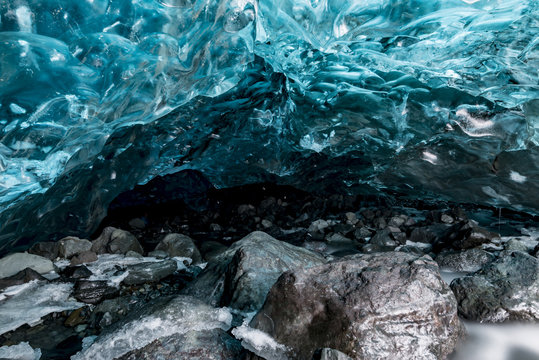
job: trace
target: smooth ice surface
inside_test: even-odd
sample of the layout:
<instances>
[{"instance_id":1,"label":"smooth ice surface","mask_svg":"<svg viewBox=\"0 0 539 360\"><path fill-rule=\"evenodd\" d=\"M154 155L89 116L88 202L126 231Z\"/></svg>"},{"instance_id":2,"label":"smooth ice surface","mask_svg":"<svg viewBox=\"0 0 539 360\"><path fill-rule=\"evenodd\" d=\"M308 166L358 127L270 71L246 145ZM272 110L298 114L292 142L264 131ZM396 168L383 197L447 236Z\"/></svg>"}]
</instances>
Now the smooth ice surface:
<instances>
[{"instance_id":1,"label":"smooth ice surface","mask_svg":"<svg viewBox=\"0 0 539 360\"><path fill-rule=\"evenodd\" d=\"M35 280L25 284L9 287L0 293L0 335L15 329L22 325L26 324L33 325L39 322L42 317L51 313L80 308L85 305L69 298L74 284L62 283L49 284L45 282Z\"/></svg>"},{"instance_id":2,"label":"smooth ice surface","mask_svg":"<svg viewBox=\"0 0 539 360\"><path fill-rule=\"evenodd\" d=\"M68 228L75 235L88 236L104 216L108 204L117 194L157 175L189 168L202 170L218 186L229 186L270 179L311 189L340 188L353 192L385 189L396 190L414 197L431 196L539 212L539 9L538 0L299 0L91 0L25 0L0 2L0 208L0 242L4 247L23 239L53 234L57 237Z\"/></svg>"},{"instance_id":3,"label":"smooth ice surface","mask_svg":"<svg viewBox=\"0 0 539 360\"><path fill-rule=\"evenodd\" d=\"M142 348L156 339L175 334L182 334L192 331L200 331L218 328L228 330L232 321L232 315L227 308L216 309L195 301L197 299L179 296L166 305L163 309L126 323L114 332L102 335L95 339L93 343L70 359L75 360L91 359L103 360L116 358L134 349Z\"/></svg>"},{"instance_id":4,"label":"smooth ice surface","mask_svg":"<svg viewBox=\"0 0 539 360\"><path fill-rule=\"evenodd\" d=\"M40 349L34 349L30 346L28 342L22 342L18 344L10 346L4 346L0 347L0 359L19 360L39 360L42 354Z\"/></svg>"}]
</instances>

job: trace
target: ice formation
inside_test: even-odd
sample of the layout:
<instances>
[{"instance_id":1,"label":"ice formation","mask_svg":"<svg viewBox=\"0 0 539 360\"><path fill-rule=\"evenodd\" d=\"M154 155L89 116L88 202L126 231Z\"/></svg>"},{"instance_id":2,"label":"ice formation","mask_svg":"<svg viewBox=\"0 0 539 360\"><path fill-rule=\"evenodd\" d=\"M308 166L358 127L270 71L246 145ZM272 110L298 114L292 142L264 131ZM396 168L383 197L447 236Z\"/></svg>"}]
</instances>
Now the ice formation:
<instances>
[{"instance_id":1,"label":"ice formation","mask_svg":"<svg viewBox=\"0 0 539 360\"><path fill-rule=\"evenodd\" d=\"M537 213L539 201L539 74L539 9L538 0L246 0L45 0L0 1L0 209L0 242L4 248L41 234L56 234L69 229L81 235L93 232L111 200L119 193L158 175L186 169L200 169L218 186L230 186L264 180L274 180L310 189L341 188L350 192L386 189L419 197L430 196L520 209Z\"/></svg>"}]
</instances>

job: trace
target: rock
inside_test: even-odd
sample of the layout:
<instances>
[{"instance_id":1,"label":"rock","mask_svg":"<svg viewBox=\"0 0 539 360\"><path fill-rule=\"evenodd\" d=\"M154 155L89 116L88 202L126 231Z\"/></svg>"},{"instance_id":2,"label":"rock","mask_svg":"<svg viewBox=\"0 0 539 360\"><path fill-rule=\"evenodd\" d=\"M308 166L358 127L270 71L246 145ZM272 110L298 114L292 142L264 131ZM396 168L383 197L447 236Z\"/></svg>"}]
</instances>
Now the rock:
<instances>
[{"instance_id":1,"label":"rock","mask_svg":"<svg viewBox=\"0 0 539 360\"><path fill-rule=\"evenodd\" d=\"M458 278L452 281L451 288L455 294L459 305L459 313L468 320L491 322L516 321L539 321L539 261L539 260L525 252L514 251L486 265L479 271L469 276Z\"/></svg>"},{"instance_id":2,"label":"rock","mask_svg":"<svg viewBox=\"0 0 539 360\"><path fill-rule=\"evenodd\" d=\"M270 221L266 219L263 219L261 222L262 227L266 229L267 229L273 226L273 223Z\"/></svg>"},{"instance_id":3,"label":"rock","mask_svg":"<svg viewBox=\"0 0 539 360\"><path fill-rule=\"evenodd\" d=\"M377 231L375 235L371 239L367 247L364 246L364 251L368 249L369 252L387 251L391 251L398 246L397 242L392 238L390 230L387 228L382 230Z\"/></svg>"},{"instance_id":4,"label":"rock","mask_svg":"<svg viewBox=\"0 0 539 360\"><path fill-rule=\"evenodd\" d=\"M273 284L282 273L288 270L298 268L306 268L324 263L325 261L323 257L306 249L294 246L278 240L263 232L255 231L234 244L224 253L210 261L201 274L183 290L184 293L203 299L213 305L229 306L240 310L251 311L257 309L262 305L269 290Z\"/></svg>"},{"instance_id":5,"label":"rock","mask_svg":"<svg viewBox=\"0 0 539 360\"><path fill-rule=\"evenodd\" d=\"M391 226L399 228L404 225L407 219L408 218L404 215L399 215L401 216L395 216L390 219L388 225Z\"/></svg>"},{"instance_id":6,"label":"rock","mask_svg":"<svg viewBox=\"0 0 539 360\"><path fill-rule=\"evenodd\" d=\"M194 242L191 238L185 235L172 233L165 236L158 244L154 250L160 250L165 252L171 257L185 257L193 259L193 264L200 262L202 258L199 251Z\"/></svg>"},{"instance_id":7,"label":"rock","mask_svg":"<svg viewBox=\"0 0 539 360\"><path fill-rule=\"evenodd\" d=\"M24 284L33 280L48 280L42 276L38 273L30 268L25 268L27 269L22 270L16 274L6 278L0 279L0 290L4 289L11 286Z\"/></svg>"},{"instance_id":8,"label":"rock","mask_svg":"<svg viewBox=\"0 0 539 360\"><path fill-rule=\"evenodd\" d=\"M74 266L77 265L94 262L98 260L97 254L95 252L91 251L84 251L76 255L72 258L71 257L70 265Z\"/></svg>"},{"instance_id":9,"label":"rock","mask_svg":"<svg viewBox=\"0 0 539 360\"><path fill-rule=\"evenodd\" d=\"M92 273L86 266L82 265L78 266L69 266L64 269L61 274L64 277L71 280L82 279L90 277Z\"/></svg>"},{"instance_id":10,"label":"rock","mask_svg":"<svg viewBox=\"0 0 539 360\"><path fill-rule=\"evenodd\" d=\"M74 310L68 317L64 322L64 325L68 327L74 327L84 322L85 320L83 316L82 315L83 309L81 306L81 308Z\"/></svg>"},{"instance_id":11,"label":"rock","mask_svg":"<svg viewBox=\"0 0 539 360\"><path fill-rule=\"evenodd\" d=\"M59 247L58 242L40 242L33 245L28 251L31 254L38 255L46 258L50 260L55 260L59 255Z\"/></svg>"},{"instance_id":12,"label":"rock","mask_svg":"<svg viewBox=\"0 0 539 360\"><path fill-rule=\"evenodd\" d=\"M346 214L345 212L346 221L348 224L353 225L354 225L359 221L356 214L353 212L347 212Z\"/></svg>"},{"instance_id":13,"label":"rock","mask_svg":"<svg viewBox=\"0 0 539 360\"><path fill-rule=\"evenodd\" d=\"M242 347L238 341L219 328L205 331L190 331L184 334L175 334L162 339L156 340L140 349L134 350L117 359L119 360L155 360L153 359L168 360L186 359L193 360L233 360L241 358Z\"/></svg>"},{"instance_id":14,"label":"rock","mask_svg":"<svg viewBox=\"0 0 539 360\"><path fill-rule=\"evenodd\" d=\"M102 280L93 281L85 280L77 280L74 287L74 291L73 296L78 300L85 303L92 304L97 304L105 299L114 297L119 294L119 289L109 286L106 281Z\"/></svg>"},{"instance_id":15,"label":"rock","mask_svg":"<svg viewBox=\"0 0 539 360\"><path fill-rule=\"evenodd\" d=\"M313 360L352 360L350 357L343 353L337 350L328 348L323 348L325 349L321 349L319 354L315 354L315 357L313 357Z\"/></svg>"},{"instance_id":16,"label":"rock","mask_svg":"<svg viewBox=\"0 0 539 360\"><path fill-rule=\"evenodd\" d=\"M142 247L134 235L124 230L113 228L115 227L106 227L98 238L92 242L92 246L91 250L98 254L110 253L115 254L125 254L129 251L133 251L140 254L144 254Z\"/></svg>"},{"instance_id":17,"label":"rock","mask_svg":"<svg viewBox=\"0 0 539 360\"><path fill-rule=\"evenodd\" d=\"M155 250L153 251L148 253L148 256L153 257L160 259L164 259L170 256L165 251L161 250Z\"/></svg>"},{"instance_id":18,"label":"rock","mask_svg":"<svg viewBox=\"0 0 539 360\"><path fill-rule=\"evenodd\" d=\"M523 242L517 239L511 239L505 243L504 248L507 251L517 251L528 252L529 250L527 245Z\"/></svg>"},{"instance_id":19,"label":"rock","mask_svg":"<svg viewBox=\"0 0 539 360\"><path fill-rule=\"evenodd\" d=\"M174 273L177 269L177 263L173 260L163 260L165 261L151 262L145 262L127 266L128 275L123 281L124 284L130 285L134 285L153 282L156 282Z\"/></svg>"},{"instance_id":20,"label":"rock","mask_svg":"<svg viewBox=\"0 0 539 360\"><path fill-rule=\"evenodd\" d=\"M442 214L440 219L442 223L450 224L454 223L455 220L451 216L446 214Z\"/></svg>"},{"instance_id":21,"label":"rock","mask_svg":"<svg viewBox=\"0 0 539 360\"><path fill-rule=\"evenodd\" d=\"M361 227L354 232L354 235L356 239L364 239L369 238L372 236L373 232L367 228L365 227Z\"/></svg>"},{"instance_id":22,"label":"rock","mask_svg":"<svg viewBox=\"0 0 539 360\"><path fill-rule=\"evenodd\" d=\"M491 232L476 225L474 222L470 221L465 225L461 228L461 232L464 231L465 235L461 238L453 242L452 241L452 246L457 249L467 249L480 246L483 244L493 242L494 239L499 239L500 235L496 233Z\"/></svg>"},{"instance_id":23,"label":"rock","mask_svg":"<svg viewBox=\"0 0 539 360\"><path fill-rule=\"evenodd\" d=\"M143 219L139 218L133 218L128 223L130 227L134 229L141 230L145 228L146 227L146 223Z\"/></svg>"},{"instance_id":24,"label":"rock","mask_svg":"<svg viewBox=\"0 0 539 360\"><path fill-rule=\"evenodd\" d=\"M299 269L284 273L272 288L264 305L250 323L250 327L266 333L285 349L286 357L290 359L311 359L316 349L327 347L338 350L355 359L443 359L453 351L457 343L466 333L457 315L457 304L449 288L441 278L436 264L430 257L395 252L348 257L344 260L306 269Z\"/></svg>"},{"instance_id":25,"label":"rock","mask_svg":"<svg viewBox=\"0 0 539 360\"><path fill-rule=\"evenodd\" d=\"M59 251L59 256L68 259L74 256L83 252L89 251L92 247L92 243L88 240L70 236L71 237L66 237L58 241Z\"/></svg>"},{"instance_id":26,"label":"rock","mask_svg":"<svg viewBox=\"0 0 539 360\"><path fill-rule=\"evenodd\" d=\"M309 227L308 230L310 233L323 233L329 226L329 225L328 221L321 219L320 219L312 222Z\"/></svg>"},{"instance_id":27,"label":"rock","mask_svg":"<svg viewBox=\"0 0 539 360\"><path fill-rule=\"evenodd\" d=\"M104 332L88 347L71 357L72 360L79 360L94 359L98 360L115 359L128 353L132 350L143 348L156 340L163 341L170 336L180 336L193 331L208 331L214 329L219 329L226 331L231 328L232 314L226 309L216 309L205 304L199 299L186 296L177 296L175 297L160 297L138 309L130 312L124 319L112 325ZM189 334L184 339L186 343L183 349L178 341L172 340L168 344L174 347L178 346L178 350L185 349L196 346L194 341L189 345ZM177 356L173 359L190 359L190 357ZM160 359L158 351L154 359ZM158 350L159 346L149 348ZM212 344L211 340L209 346L217 346ZM198 338L200 342L203 338Z\"/></svg>"},{"instance_id":28,"label":"rock","mask_svg":"<svg viewBox=\"0 0 539 360\"><path fill-rule=\"evenodd\" d=\"M326 241L330 244L337 244L352 245L356 245L357 243L356 241L348 238L340 234L336 233L334 233L327 237L326 236Z\"/></svg>"},{"instance_id":29,"label":"rock","mask_svg":"<svg viewBox=\"0 0 539 360\"><path fill-rule=\"evenodd\" d=\"M436 261L441 268L457 272L474 272L479 270L486 264L494 260L494 255L484 250L477 248L470 249L458 252L454 251L446 251L441 253L436 257Z\"/></svg>"},{"instance_id":30,"label":"rock","mask_svg":"<svg viewBox=\"0 0 539 360\"><path fill-rule=\"evenodd\" d=\"M27 268L29 268L40 274L43 274L51 272L55 270L54 266L51 260L40 256L26 253L13 253L0 259L0 279L12 276Z\"/></svg>"},{"instance_id":31,"label":"rock","mask_svg":"<svg viewBox=\"0 0 539 360\"><path fill-rule=\"evenodd\" d=\"M200 250L202 253L205 261L209 261L215 258L219 255L226 251L228 247L218 242L214 241L204 241L201 245Z\"/></svg>"},{"instance_id":32,"label":"rock","mask_svg":"<svg viewBox=\"0 0 539 360\"><path fill-rule=\"evenodd\" d=\"M412 230L410 237L410 241L417 243L419 242L432 244L437 246L438 248L442 249L450 246L451 243L456 240L462 236L459 231L460 227L460 224L451 225L445 224L432 224L432 225L421 227L417 227Z\"/></svg>"},{"instance_id":33,"label":"rock","mask_svg":"<svg viewBox=\"0 0 539 360\"><path fill-rule=\"evenodd\" d=\"M131 250L127 252L126 252L125 256L128 257L139 258L143 258L143 256L139 253Z\"/></svg>"}]
</instances>

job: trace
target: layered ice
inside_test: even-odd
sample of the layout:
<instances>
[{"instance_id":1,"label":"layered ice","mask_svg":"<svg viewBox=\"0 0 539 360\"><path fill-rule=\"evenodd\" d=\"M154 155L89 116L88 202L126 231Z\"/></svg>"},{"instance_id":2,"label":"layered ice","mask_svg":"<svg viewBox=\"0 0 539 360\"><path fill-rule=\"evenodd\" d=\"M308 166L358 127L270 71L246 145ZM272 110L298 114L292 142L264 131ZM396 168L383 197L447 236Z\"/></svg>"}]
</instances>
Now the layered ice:
<instances>
[{"instance_id":1,"label":"layered ice","mask_svg":"<svg viewBox=\"0 0 539 360\"><path fill-rule=\"evenodd\" d=\"M33 326L40 322L42 317L52 313L69 310L77 309L85 305L69 298L74 284L62 283L50 283L35 280L28 283L7 288L0 293L0 335L16 329L25 324Z\"/></svg>"},{"instance_id":2,"label":"layered ice","mask_svg":"<svg viewBox=\"0 0 539 360\"><path fill-rule=\"evenodd\" d=\"M411 0L213 0L107 0L85 1L53 0L0 1L0 208L0 242L3 247L69 231L87 237L105 215L107 206L118 193L157 176L185 169L201 169L216 186L230 186L271 179L313 190L337 188L350 192L390 190L416 197L435 197L538 212L539 195L539 9L538 0Z\"/></svg>"}]
</instances>

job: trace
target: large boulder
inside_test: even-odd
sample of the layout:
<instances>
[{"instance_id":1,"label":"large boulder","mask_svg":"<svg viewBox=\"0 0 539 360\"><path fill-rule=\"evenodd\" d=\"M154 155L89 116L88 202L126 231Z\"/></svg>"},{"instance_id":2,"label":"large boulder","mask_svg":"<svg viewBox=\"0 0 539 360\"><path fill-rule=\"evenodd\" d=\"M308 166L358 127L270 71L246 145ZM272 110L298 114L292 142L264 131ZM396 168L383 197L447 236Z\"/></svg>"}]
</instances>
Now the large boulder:
<instances>
[{"instance_id":1,"label":"large boulder","mask_svg":"<svg viewBox=\"0 0 539 360\"><path fill-rule=\"evenodd\" d=\"M140 254L144 253L143 249L135 236L127 231L111 227L106 227L102 232L100 236L92 242L91 250L97 254L111 253L112 254L125 254L130 251L133 251Z\"/></svg>"},{"instance_id":2,"label":"large boulder","mask_svg":"<svg viewBox=\"0 0 539 360\"><path fill-rule=\"evenodd\" d=\"M318 348L330 348L340 351L354 359L443 359L453 351L460 338L466 333L457 315L457 304L451 291L440 277L437 264L429 257L397 252L350 256L340 261L306 269L299 269L284 273L272 288L264 305L250 323L250 328L268 334L279 344L272 349L281 349L282 355L272 353L273 358L310 359ZM254 348L247 337L243 339L247 348Z\"/></svg>"},{"instance_id":3,"label":"large boulder","mask_svg":"<svg viewBox=\"0 0 539 360\"><path fill-rule=\"evenodd\" d=\"M145 262L127 266L127 275L123 282L125 284L130 285L134 285L153 282L156 282L174 273L177 269L177 263L173 260L163 260L165 261L151 262Z\"/></svg>"},{"instance_id":4,"label":"large boulder","mask_svg":"<svg viewBox=\"0 0 539 360\"><path fill-rule=\"evenodd\" d=\"M59 255L64 258L68 259L74 256L84 252L88 251L92 248L92 244L89 240L83 239L77 237L69 236L71 237L66 237L58 241L59 249Z\"/></svg>"},{"instance_id":5,"label":"large boulder","mask_svg":"<svg viewBox=\"0 0 539 360\"><path fill-rule=\"evenodd\" d=\"M144 347L130 352L117 359L119 360L155 360L153 359L168 360L186 359L193 360L235 360L240 358L242 348L239 342L221 329L213 329L204 331L190 331L186 333L172 335L162 339L156 340Z\"/></svg>"},{"instance_id":6,"label":"large boulder","mask_svg":"<svg viewBox=\"0 0 539 360\"><path fill-rule=\"evenodd\" d=\"M229 306L240 310L249 311L255 310L261 307L269 290L281 274L286 271L299 268L307 268L324 263L324 258L317 254L306 249L294 246L278 240L263 232L255 231L234 244L226 251L209 262L204 270L183 292L204 299L213 305Z\"/></svg>"},{"instance_id":7,"label":"large boulder","mask_svg":"<svg viewBox=\"0 0 539 360\"><path fill-rule=\"evenodd\" d=\"M466 319L489 322L498 322L518 320L533 321L539 321L539 260L525 252L514 251L485 266L479 271L471 275L455 279L451 284L451 288L455 294L458 304L459 313Z\"/></svg>"},{"instance_id":8,"label":"large boulder","mask_svg":"<svg viewBox=\"0 0 539 360\"><path fill-rule=\"evenodd\" d=\"M14 253L3 257L5 258L0 259L0 279L12 276L27 268L29 268L40 274L48 273L55 270L54 265L51 260L40 256L26 253Z\"/></svg>"},{"instance_id":9,"label":"large boulder","mask_svg":"<svg viewBox=\"0 0 539 360\"><path fill-rule=\"evenodd\" d=\"M201 260L201 255L193 240L189 237L182 234L173 233L171 234L167 234L157 245L155 249L157 251L163 251L171 257L185 257L193 259L193 263L199 263Z\"/></svg>"},{"instance_id":10,"label":"large boulder","mask_svg":"<svg viewBox=\"0 0 539 360\"><path fill-rule=\"evenodd\" d=\"M55 260L59 255L59 246L58 242L40 242L35 244L27 251L31 254L38 255L46 258L50 260Z\"/></svg>"}]
</instances>

